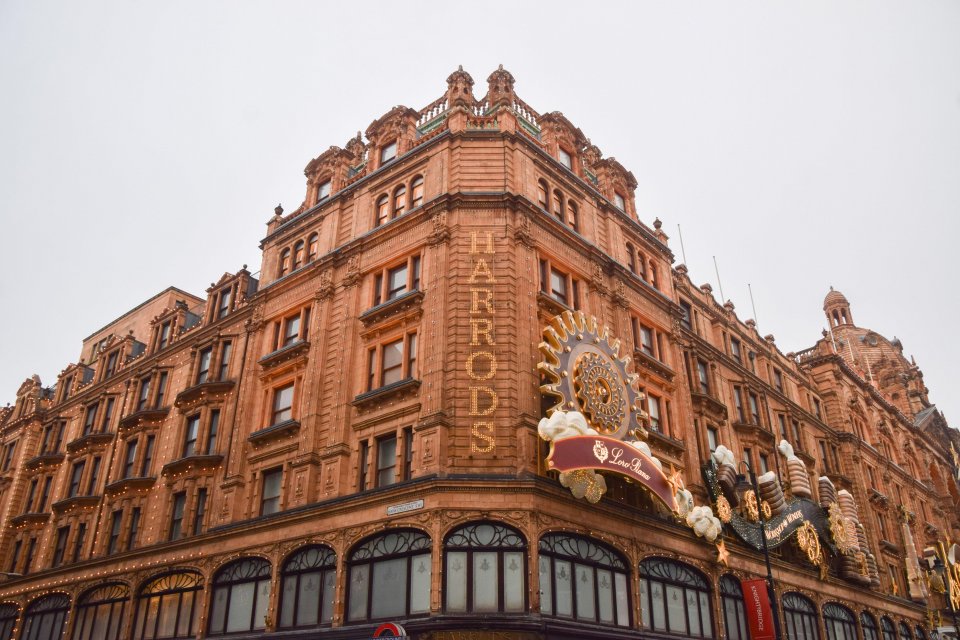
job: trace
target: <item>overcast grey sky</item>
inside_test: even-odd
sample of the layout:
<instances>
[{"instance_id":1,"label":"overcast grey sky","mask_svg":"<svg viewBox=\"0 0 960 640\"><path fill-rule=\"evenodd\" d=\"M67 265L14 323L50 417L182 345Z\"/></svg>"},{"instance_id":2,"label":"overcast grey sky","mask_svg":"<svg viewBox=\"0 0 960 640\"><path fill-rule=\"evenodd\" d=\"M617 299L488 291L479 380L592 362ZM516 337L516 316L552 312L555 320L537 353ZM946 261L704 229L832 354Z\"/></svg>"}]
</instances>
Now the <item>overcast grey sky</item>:
<instances>
[{"instance_id":1,"label":"overcast grey sky","mask_svg":"<svg viewBox=\"0 0 960 640\"><path fill-rule=\"evenodd\" d=\"M723 288L743 319L752 316L747 284L753 287L761 334L773 333L784 353L811 346L825 325L821 304L830 284L848 295L857 324L900 339L922 368L933 399L955 424L960 419L955 328L958 308L956 255L960 226L960 2L819 1L666 3L176 2L63 2L0 0L0 208L4 232L0 264L0 402L12 401L22 380L36 372L50 385L62 368L79 357L81 339L170 284L199 294L225 271L261 265L258 244L276 202L293 211L304 197L303 166L328 146L341 145L396 103L421 108L443 92L447 75L461 63L484 94L486 76L501 62L516 77L518 95L541 112L560 110L609 156L616 156L638 179L637 206L645 223L659 216L681 263L677 224L682 225L691 278L717 286L712 257L719 261Z\"/></svg>"}]
</instances>

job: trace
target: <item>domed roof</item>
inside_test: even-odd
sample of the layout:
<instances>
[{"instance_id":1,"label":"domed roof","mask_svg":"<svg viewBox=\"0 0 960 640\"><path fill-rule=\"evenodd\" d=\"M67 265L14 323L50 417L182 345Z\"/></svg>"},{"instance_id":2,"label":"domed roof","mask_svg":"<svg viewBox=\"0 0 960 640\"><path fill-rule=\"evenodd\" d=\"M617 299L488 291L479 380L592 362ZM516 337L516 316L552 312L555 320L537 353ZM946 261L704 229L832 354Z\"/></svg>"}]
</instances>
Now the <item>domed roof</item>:
<instances>
[{"instance_id":1,"label":"domed roof","mask_svg":"<svg viewBox=\"0 0 960 640\"><path fill-rule=\"evenodd\" d=\"M829 291L824 300L824 309L837 304L849 305L849 303L845 296L840 292L835 290L831 286Z\"/></svg>"}]
</instances>

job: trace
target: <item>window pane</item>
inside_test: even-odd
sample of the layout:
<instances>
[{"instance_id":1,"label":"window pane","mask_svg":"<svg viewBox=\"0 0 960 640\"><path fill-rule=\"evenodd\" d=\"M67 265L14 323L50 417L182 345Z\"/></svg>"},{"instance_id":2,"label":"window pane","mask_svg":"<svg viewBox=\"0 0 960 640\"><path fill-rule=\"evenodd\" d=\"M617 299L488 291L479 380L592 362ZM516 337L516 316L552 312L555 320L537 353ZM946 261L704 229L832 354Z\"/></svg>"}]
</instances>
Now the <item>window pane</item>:
<instances>
[{"instance_id":1,"label":"window pane","mask_svg":"<svg viewBox=\"0 0 960 640\"><path fill-rule=\"evenodd\" d=\"M253 629L265 629L265 618L267 611L267 607L270 600L270 594L271 588L269 580L261 580L256 583L257 595L254 611L253 624Z\"/></svg>"},{"instance_id":2,"label":"window pane","mask_svg":"<svg viewBox=\"0 0 960 640\"><path fill-rule=\"evenodd\" d=\"M180 618L178 628L178 635L185 637L191 636L196 629L197 608L195 602L196 591L190 591L182 594L180 609Z\"/></svg>"},{"instance_id":3,"label":"window pane","mask_svg":"<svg viewBox=\"0 0 960 640\"><path fill-rule=\"evenodd\" d=\"M474 611L480 612L497 611L498 607L498 599L497 588L499 580L498 559L496 552L475 552L473 556L473 577Z\"/></svg>"},{"instance_id":4,"label":"window pane","mask_svg":"<svg viewBox=\"0 0 960 640\"><path fill-rule=\"evenodd\" d=\"M228 591L228 587L217 587L214 592L212 609L211 614L211 626L210 624L211 633L223 633L224 629L224 617L226 606Z\"/></svg>"},{"instance_id":5,"label":"window pane","mask_svg":"<svg viewBox=\"0 0 960 640\"><path fill-rule=\"evenodd\" d=\"M407 558L401 558L376 562L373 567L371 618L399 617L405 615L406 595L406 584Z\"/></svg>"},{"instance_id":6,"label":"window pane","mask_svg":"<svg viewBox=\"0 0 960 640\"><path fill-rule=\"evenodd\" d=\"M384 345L382 355L382 377L381 386L385 386L402 380L403 346L403 341L399 340L389 344Z\"/></svg>"},{"instance_id":7,"label":"window pane","mask_svg":"<svg viewBox=\"0 0 960 640\"><path fill-rule=\"evenodd\" d=\"M555 560L555 580L554 580L556 595L556 614L563 616L572 616L573 614L571 575L572 568L570 562L561 560Z\"/></svg>"},{"instance_id":8,"label":"window pane","mask_svg":"<svg viewBox=\"0 0 960 640\"><path fill-rule=\"evenodd\" d=\"M576 578L577 582L576 589L577 610L576 615L577 619L583 619L596 620L595 601L595 578L593 568L577 564L576 567Z\"/></svg>"},{"instance_id":9,"label":"window pane","mask_svg":"<svg viewBox=\"0 0 960 640\"><path fill-rule=\"evenodd\" d=\"M687 607L688 624L691 635L702 635L701 630L697 593L691 590L686 590L685 595Z\"/></svg>"},{"instance_id":10,"label":"window pane","mask_svg":"<svg viewBox=\"0 0 960 640\"><path fill-rule=\"evenodd\" d=\"M349 601L348 620L362 620L367 618L367 597L369 585L369 565L365 565L356 566L351 568L350 573Z\"/></svg>"},{"instance_id":11,"label":"window pane","mask_svg":"<svg viewBox=\"0 0 960 640\"><path fill-rule=\"evenodd\" d=\"M430 555L426 554L411 558L410 605L410 613L412 614L428 612L430 607L429 602L432 568Z\"/></svg>"},{"instance_id":12,"label":"window pane","mask_svg":"<svg viewBox=\"0 0 960 640\"><path fill-rule=\"evenodd\" d=\"M161 602L158 614L159 619L157 630L157 637L170 637L176 635L176 618L178 607L179 594L174 594L165 595L160 598Z\"/></svg>"},{"instance_id":13,"label":"window pane","mask_svg":"<svg viewBox=\"0 0 960 640\"><path fill-rule=\"evenodd\" d=\"M597 572L597 591L599 598L599 618L601 622L610 623L614 623L614 607L613 588L614 590L612 575L611 571L598 569Z\"/></svg>"},{"instance_id":14,"label":"window pane","mask_svg":"<svg viewBox=\"0 0 960 640\"><path fill-rule=\"evenodd\" d=\"M664 586L659 583L655 582L650 586L651 592L653 619L654 630L661 631L666 631L666 614L664 592Z\"/></svg>"},{"instance_id":15,"label":"window pane","mask_svg":"<svg viewBox=\"0 0 960 640\"><path fill-rule=\"evenodd\" d=\"M333 569L324 572L324 581L323 598L321 616L321 623L332 623L334 599L336 587L336 571Z\"/></svg>"},{"instance_id":16,"label":"window pane","mask_svg":"<svg viewBox=\"0 0 960 640\"><path fill-rule=\"evenodd\" d=\"M508 612L524 612L524 600L526 592L524 569L525 554L520 552L505 552L504 557L504 582L503 586L504 594L504 610Z\"/></svg>"},{"instance_id":17,"label":"window pane","mask_svg":"<svg viewBox=\"0 0 960 640\"><path fill-rule=\"evenodd\" d=\"M393 299L406 292L408 282L407 265L402 266L388 271L388 285L389 289L387 299Z\"/></svg>"},{"instance_id":18,"label":"window pane","mask_svg":"<svg viewBox=\"0 0 960 640\"><path fill-rule=\"evenodd\" d=\"M234 632L248 630L250 629L252 611L255 588L255 583L244 583L231 586L230 603L226 625L226 632Z\"/></svg>"},{"instance_id":19,"label":"window pane","mask_svg":"<svg viewBox=\"0 0 960 640\"><path fill-rule=\"evenodd\" d=\"M617 616L616 623L621 626L629 626L629 613L630 607L628 599L627 584L627 579L625 574L619 573L615 573L616 598ZM646 606L646 601L642 599L641 604L642 608Z\"/></svg>"},{"instance_id":20,"label":"window pane","mask_svg":"<svg viewBox=\"0 0 960 640\"><path fill-rule=\"evenodd\" d=\"M280 614L280 627L289 627L294 625L294 614L295 600L297 593L296 576L288 576L283 579L281 598L282 603ZM305 608L307 608L301 595L300 608L302 617Z\"/></svg>"},{"instance_id":21,"label":"window pane","mask_svg":"<svg viewBox=\"0 0 960 640\"><path fill-rule=\"evenodd\" d=\"M539 556L539 566L540 604L541 613L548 614L552 614L552 583L550 573L550 561L548 557Z\"/></svg>"},{"instance_id":22,"label":"window pane","mask_svg":"<svg viewBox=\"0 0 960 640\"><path fill-rule=\"evenodd\" d=\"M670 585L666 585L666 597L668 620L670 632L675 633L687 633L687 628L684 607L685 603L682 588Z\"/></svg>"},{"instance_id":23,"label":"window pane","mask_svg":"<svg viewBox=\"0 0 960 640\"><path fill-rule=\"evenodd\" d=\"M467 573L467 553L449 551L446 555L446 610L452 612L465 612L467 608L467 593L466 589Z\"/></svg>"},{"instance_id":24,"label":"window pane","mask_svg":"<svg viewBox=\"0 0 960 640\"><path fill-rule=\"evenodd\" d=\"M300 577L298 600L298 606L297 625L313 625L317 624L319 616L320 600L320 596L322 588L322 581L320 572L303 573ZM289 581L294 578L288 578Z\"/></svg>"}]
</instances>

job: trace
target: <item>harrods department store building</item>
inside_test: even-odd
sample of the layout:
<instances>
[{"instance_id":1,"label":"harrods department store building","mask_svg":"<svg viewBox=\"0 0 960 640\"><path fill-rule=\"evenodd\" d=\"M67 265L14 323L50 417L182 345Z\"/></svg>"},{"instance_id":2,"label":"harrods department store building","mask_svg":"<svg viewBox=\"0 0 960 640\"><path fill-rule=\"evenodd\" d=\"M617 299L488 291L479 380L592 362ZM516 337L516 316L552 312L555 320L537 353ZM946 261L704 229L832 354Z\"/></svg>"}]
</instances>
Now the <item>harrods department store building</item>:
<instances>
[{"instance_id":1,"label":"harrods department store building","mask_svg":"<svg viewBox=\"0 0 960 640\"><path fill-rule=\"evenodd\" d=\"M772 541L771 561L784 637L806 640L925 640L948 619L951 579L937 581L928 559L960 538L957 435L929 400L922 373L898 342L855 325L847 298L832 289L823 303L828 328L808 350L787 354L675 261L662 226L634 208L635 177L558 112L540 113L516 96L512 74L501 68L490 74L484 96L462 68L449 76L445 94L421 110L395 106L345 145L329 148L306 165L306 200L293 212L277 211L267 224L260 273L224 273L201 298L171 286L88 337L78 357L49 385L28 377L0 417L0 639L369 638L381 622L397 622L417 639L702 638L748 640L741 580L766 576L763 555L748 535L763 528L724 486L714 450L728 451L774 482L782 493L754 496L770 521L803 507L810 528ZM553 380L580 380L562 406L599 425L624 379L634 391L625 415L671 482L724 521L718 539L703 537L646 486L618 473L583 471L603 485L595 501L576 497L547 460L554 452L537 427L554 410L542 341L577 310L600 324L572 327L569 336L626 356L623 361L587 355ZM794 448L788 457L777 449L782 439ZM561 339L558 357L574 352Z\"/></svg>"}]
</instances>

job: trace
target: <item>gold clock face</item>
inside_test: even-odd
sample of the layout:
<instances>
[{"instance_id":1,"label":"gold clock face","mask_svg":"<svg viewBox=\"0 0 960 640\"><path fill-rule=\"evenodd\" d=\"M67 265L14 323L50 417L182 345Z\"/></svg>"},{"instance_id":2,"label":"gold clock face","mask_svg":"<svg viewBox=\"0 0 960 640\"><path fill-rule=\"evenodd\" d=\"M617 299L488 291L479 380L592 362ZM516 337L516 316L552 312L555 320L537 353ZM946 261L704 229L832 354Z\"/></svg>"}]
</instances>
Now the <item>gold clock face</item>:
<instances>
[{"instance_id":1,"label":"gold clock face","mask_svg":"<svg viewBox=\"0 0 960 640\"><path fill-rule=\"evenodd\" d=\"M636 387L637 376L627 370L630 360L619 356L620 340L612 339L607 328L598 325L596 319L581 312L567 312L552 319L551 325L544 330L544 341L538 346L545 359L538 366L546 381L540 388L543 393L554 400L555 404L547 410L548 415L556 410L577 411L583 413L591 427L606 436L621 439L631 436L636 428L642 430L647 417L641 406L643 396Z\"/></svg>"}]
</instances>

